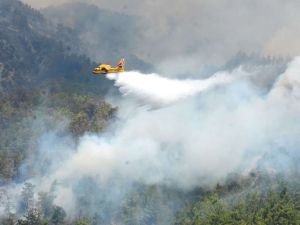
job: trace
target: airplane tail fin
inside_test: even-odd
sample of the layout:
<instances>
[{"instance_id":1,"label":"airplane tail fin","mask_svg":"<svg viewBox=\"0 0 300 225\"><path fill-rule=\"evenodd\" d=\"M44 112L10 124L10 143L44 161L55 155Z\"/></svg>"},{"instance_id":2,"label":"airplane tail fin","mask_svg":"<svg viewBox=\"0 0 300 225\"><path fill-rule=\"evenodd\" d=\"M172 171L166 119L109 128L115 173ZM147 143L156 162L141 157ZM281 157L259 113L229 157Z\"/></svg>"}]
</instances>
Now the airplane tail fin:
<instances>
[{"instance_id":1,"label":"airplane tail fin","mask_svg":"<svg viewBox=\"0 0 300 225\"><path fill-rule=\"evenodd\" d=\"M124 69L125 67L125 59L123 58L121 58L117 65L118 68L120 68Z\"/></svg>"}]
</instances>

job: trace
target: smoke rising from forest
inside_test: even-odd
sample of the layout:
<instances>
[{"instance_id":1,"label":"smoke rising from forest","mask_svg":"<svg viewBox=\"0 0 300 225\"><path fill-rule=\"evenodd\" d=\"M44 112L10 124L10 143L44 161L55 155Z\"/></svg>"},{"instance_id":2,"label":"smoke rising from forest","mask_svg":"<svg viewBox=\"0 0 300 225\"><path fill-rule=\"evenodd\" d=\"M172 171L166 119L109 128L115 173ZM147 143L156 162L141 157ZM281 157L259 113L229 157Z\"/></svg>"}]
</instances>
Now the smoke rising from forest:
<instances>
[{"instance_id":1,"label":"smoke rising from forest","mask_svg":"<svg viewBox=\"0 0 300 225\"><path fill-rule=\"evenodd\" d=\"M223 70L209 74L206 79L171 79L173 70L181 69L185 72L186 60L198 70L204 62L217 62L228 59L238 51L257 52L261 54L296 55L300 49L296 39L299 29L296 25L297 17L297 1L291 1L282 8L283 1L247 1L242 4L237 1L187 1L183 4L179 4L170 12L165 10L168 5L174 5L174 1L166 1L147 3L130 0L118 5L118 1L93 1L101 7L133 15L141 16L140 26L145 28L145 36L141 36L132 52L138 56L164 67L166 62L169 73L145 74L138 72L128 72L117 75L113 74L107 76L124 95L119 99L108 96L118 108L116 118L104 133L94 134L87 133L75 141L70 137L62 136L61 128L41 135L38 152L24 163L33 163L32 171L24 171L36 175L27 181L22 172L23 167L19 168L19 180L36 184L36 193L41 191L48 192L55 183L55 203L65 209L70 217L79 215L78 207L80 199L86 199L93 205L87 209L92 215L94 202L98 201L113 208L110 213L115 212L125 201L134 184L157 185L188 192L198 187L210 189L218 184L224 184L230 176L246 177L251 173L274 175L280 174L289 179L300 170L298 164L300 157L299 146L300 122L299 118L300 108L299 102L300 94L300 58L295 58L284 72L273 82L278 73L268 77L259 66L246 71L242 68ZM16 208L23 183L8 186L6 195ZM33 4L43 3L42 7L62 1L28 1ZM281 17L273 17L276 10L281 12ZM97 41L95 37L87 35L87 40ZM41 125L33 124L34 129ZM268 85L265 91L260 89Z\"/></svg>"},{"instance_id":2,"label":"smoke rising from forest","mask_svg":"<svg viewBox=\"0 0 300 225\"><path fill-rule=\"evenodd\" d=\"M223 184L228 177L233 175L246 176L251 172L260 172L268 174L283 174L287 179L299 170L297 162L300 156L298 151L300 126L299 116L300 110L299 100L300 94L299 78L300 58L296 58L288 67L275 83L267 95L262 95L248 78L242 70L238 69L231 73L218 75L201 81L182 81L163 78L158 75L147 75L136 72L130 72L118 75L109 75L124 92L134 98L141 98L150 104L159 100L164 105L152 111L135 105L124 96L119 105L118 120L114 122L113 128L102 134L97 135L85 134L76 146L70 145L70 140L51 134L46 135L41 141L40 152L36 161L36 173L43 171L40 175L31 180L38 187L38 191L49 190L53 182L57 182L56 193L56 203L66 209L69 214L75 213L76 198L83 192L88 196L86 178L94 186L101 188L105 196L103 201L112 201L115 208L124 199L132 184L137 183L148 185L161 185L184 190L191 190L196 187L210 188L218 183ZM155 87L165 89L164 85L175 88L173 93L163 92L153 98L149 97L151 93L155 94L156 89L147 89L149 83ZM167 101L173 103L168 106Z\"/></svg>"}]
</instances>

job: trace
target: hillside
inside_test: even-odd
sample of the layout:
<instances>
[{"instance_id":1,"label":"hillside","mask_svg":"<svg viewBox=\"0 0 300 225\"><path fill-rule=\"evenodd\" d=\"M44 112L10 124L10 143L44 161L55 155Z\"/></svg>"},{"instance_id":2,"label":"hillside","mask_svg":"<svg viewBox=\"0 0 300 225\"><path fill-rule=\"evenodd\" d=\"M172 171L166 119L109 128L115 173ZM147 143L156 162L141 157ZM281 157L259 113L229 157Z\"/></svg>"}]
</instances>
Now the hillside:
<instances>
[{"instance_id":1,"label":"hillside","mask_svg":"<svg viewBox=\"0 0 300 225\"><path fill-rule=\"evenodd\" d=\"M2 93L6 93L14 90L23 88L27 89L36 88L48 88L50 83L55 86L59 87L72 86L76 85L82 89L86 90L91 89L99 93L105 93L110 87L109 82L101 78L96 79L92 77L90 72L94 65L86 56L71 53L68 48L60 37L64 36L63 32L46 20L39 12L20 2L15 0L2 0L0 4L0 62L2 66L1 71L1 85Z\"/></svg>"},{"instance_id":2,"label":"hillside","mask_svg":"<svg viewBox=\"0 0 300 225\"><path fill-rule=\"evenodd\" d=\"M194 56L192 65L183 57L179 60L169 62L170 74L154 73L154 66L138 58L131 50L137 43L143 29L137 25L138 17L115 12L85 3L72 3L51 7L38 11L16 0L0 0L0 220L1 225L227 225L300 225L299 133L300 129L299 110L299 78L294 75L300 65L300 59L288 63L290 59L283 57L268 57L241 52L221 65L198 66L201 57ZM128 72L103 76L92 76L91 71L98 61L109 60L112 64L121 56L126 58ZM176 23L170 23L171 27L182 28ZM195 67L187 68L196 65L195 74L188 74ZM184 72L173 76L176 70Z\"/></svg>"},{"instance_id":3,"label":"hillside","mask_svg":"<svg viewBox=\"0 0 300 225\"><path fill-rule=\"evenodd\" d=\"M87 131L99 132L105 128L115 109L103 100L103 96L110 90L113 90L112 83L101 76L96 77L91 75L91 71L94 65L87 56L71 53L63 39L58 39L64 35L56 26L47 21L41 13L16 0L1 0L0 5L0 97L0 123L1 127L0 158L1 164L0 168L1 182L5 183L18 178L20 165L33 155L38 145L38 140L47 130L56 129L59 125L63 129L60 131L66 134L70 133L75 139ZM61 126L62 122L66 125ZM35 127L36 123L40 124Z\"/></svg>"},{"instance_id":4,"label":"hillside","mask_svg":"<svg viewBox=\"0 0 300 225\"><path fill-rule=\"evenodd\" d=\"M121 57L126 58L126 68L129 70L139 70L145 72L153 71L153 66L134 55L133 52L139 39L141 30L138 26L137 22L139 18L107 10L101 9L97 6L85 3L69 3L54 7L49 7L42 10L42 13L47 19L60 27L65 27L68 29L72 30L72 36L78 37L75 40L65 35L61 37L67 41L71 51L80 52L88 56L93 60L97 62L105 60L113 64Z\"/></svg>"}]
</instances>

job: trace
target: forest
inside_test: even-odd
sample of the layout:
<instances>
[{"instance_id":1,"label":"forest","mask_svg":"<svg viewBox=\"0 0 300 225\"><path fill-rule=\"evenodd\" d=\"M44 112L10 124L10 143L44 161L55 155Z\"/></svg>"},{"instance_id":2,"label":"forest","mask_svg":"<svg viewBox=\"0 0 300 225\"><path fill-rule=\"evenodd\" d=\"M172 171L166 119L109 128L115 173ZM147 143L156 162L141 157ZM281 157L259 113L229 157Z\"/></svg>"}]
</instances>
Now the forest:
<instances>
[{"instance_id":1,"label":"forest","mask_svg":"<svg viewBox=\"0 0 300 225\"><path fill-rule=\"evenodd\" d=\"M163 182L145 182L138 179L127 180L119 171L112 171L113 175L107 178L100 174L89 174L89 170L82 174L75 169L73 181L56 179L54 169L60 167L80 151L86 137L113 135L115 126L123 126L118 106L107 99L108 94L118 99L121 95L111 80L100 77L93 77L90 72L96 64L92 51L93 45L84 47L79 37L87 28L82 20L75 21L78 26L72 28L59 23L64 15L63 8L49 8L43 11L39 11L17 0L0 0L0 173L0 225L115 225L119 224L138 225L171 224L176 225L229 224L252 225L300 225L300 170L298 165L288 173L267 173L263 165L246 174L231 173L219 182L208 185L196 185L186 188L182 188L167 180ZM101 58L108 57L115 60L118 55L128 51L136 40L130 40L131 35L123 30L118 31L118 21L127 21L130 31L138 31L134 22L137 18L98 9L82 3L66 6L78 11L86 17L86 10L95 15L102 15L97 18L105 28L103 34L98 30L93 31L108 42L101 50ZM222 70L231 71L240 66L255 74L258 69L265 77L253 76L251 82L255 83L260 78L259 86L261 95L268 92L277 78L273 74L281 74L286 70L290 57L274 57L240 52L221 65L214 65L205 73L209 74ZM132 54L127 54L128 66L144 72L155 70L154 66ZM121 32L113 39L107 38L107 32ZM125 159L124 168L136 163ZM72 193L71 197L64 190L68 187ZM114 28L105 27L106 23L111 23ZM184 177L179 177L180 183L184 183ZM289 156L284 148L279 150ZM67 207L61 206L62 201ZM92 17L84 23L89 23ZM173 147L167 143L169 149ZM78 165L85 167L84 163Z\"/></svg>"}]
</instances>

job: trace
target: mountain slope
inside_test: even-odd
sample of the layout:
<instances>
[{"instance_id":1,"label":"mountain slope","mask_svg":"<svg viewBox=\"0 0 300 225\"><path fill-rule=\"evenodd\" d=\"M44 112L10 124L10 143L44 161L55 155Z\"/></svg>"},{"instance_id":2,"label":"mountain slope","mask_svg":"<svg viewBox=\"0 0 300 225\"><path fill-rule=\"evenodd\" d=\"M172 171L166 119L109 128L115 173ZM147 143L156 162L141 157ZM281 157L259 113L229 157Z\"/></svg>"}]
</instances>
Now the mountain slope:
<instances>
[{"instance_id":1,"label":"mountain slope","mask_svg":"<svg viewBox=\"0 0 300 225\"><path fill-rule=\"evenodd\" d=\"M70 3L59 6L47 8L41 11L44 15L55 24L60 24L72 30L72 35L79 38L71 41L69 36L64 34L63 38L68 38L69 47L74 51L83 53L89 56L93 60L97 61L109 60L113 65L121 57L126 58L126 68L130 70L139 70L145 72L153 71L153 66L140 59L133 53L139 40L141 30L139 28L137 22L139 18L98 8L97 6L84 3Z\"/></svg>"},{"instance_id":2,"label":"mountain slope","mask_svg":"<svg viewBox=\"0 0 300 225\"><path fill-rule=\"evenodd\" d=\"M1 66L0 75L1 89L3 94L20 88L29 89L36 87L46 87L51 83L61 87L71 85L77 85L81 86L86 85L81 89L92 89L101 93L105 93L111 86L109 82L102 78L96 79L89 74L94 65L86 56L80 56L70 52L68 47L58 38L65 36L62 32L44 18L39 12L16 0L2 0L0 3L0 60Z\"/></svg>"},{"instance_id":3,"label":"mountain slope","mask_svg":"<svg viewBox=\"0 0 300 225\"><path fill-rule=\"evenodd\" d=\"M71 53L66 44L60 39L64 34L65 29L59 29L48 21L37 11L17 0L0 0L0 124L1 128L0 135L0 183L8 182L12 179L20 179L19 170L24 172L25 160L30 165L30 161L39 145L39 140L43 134L61 127L63 133L76 138L87 131L94 132L99 132L106 128L108 122L114 111L110 104L106 103L102 97L113 88L110 81L101 76L91 76L91 70L95 65L85 56ZM28 167L22 177L32 175Z\"/></svg>"}]
</instances>

